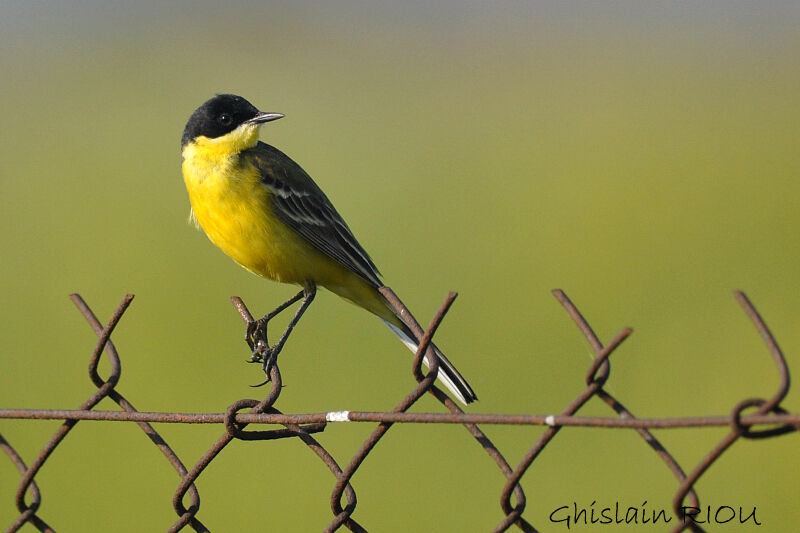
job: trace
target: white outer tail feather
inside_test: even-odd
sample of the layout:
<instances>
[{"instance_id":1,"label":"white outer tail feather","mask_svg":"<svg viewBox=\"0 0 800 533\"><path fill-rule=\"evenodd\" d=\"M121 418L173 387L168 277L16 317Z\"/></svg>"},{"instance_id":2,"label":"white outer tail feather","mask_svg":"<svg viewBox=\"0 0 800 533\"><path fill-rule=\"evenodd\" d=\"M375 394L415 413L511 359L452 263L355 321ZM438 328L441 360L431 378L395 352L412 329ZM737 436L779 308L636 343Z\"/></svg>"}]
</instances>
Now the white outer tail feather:
<instances>
[{"instance_id":1,"label":"white outer tail feather","mask_svg":"<svg viewBox=\"0 0 800 533\"><path fill-rule=\"evenodd\" d=\"M453 381L443 370L444 366L448 364L452 366L444 356L435 346L431 345L439 357L440 361L440 368L437 377L445 386L462 404L467 405L467 400ZM417 353L418 345L415 340L411 338L403 330L391 323L382 319L387 326L413 353ZM430 367L427 356L423 356L423 362L428 368ZM458 374L454 367L450 369L457 374Z\"/></svg>"}]
</instances>

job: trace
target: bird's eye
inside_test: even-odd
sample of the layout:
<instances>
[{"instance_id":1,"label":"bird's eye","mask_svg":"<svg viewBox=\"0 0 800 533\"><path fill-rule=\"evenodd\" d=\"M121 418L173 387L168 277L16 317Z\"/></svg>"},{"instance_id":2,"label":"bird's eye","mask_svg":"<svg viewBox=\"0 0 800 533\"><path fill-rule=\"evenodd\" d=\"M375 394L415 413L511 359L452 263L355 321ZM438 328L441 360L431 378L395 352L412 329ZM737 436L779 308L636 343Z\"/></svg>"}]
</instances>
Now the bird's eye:
<instances>
[{"instance_id":1,"label":"bird's eye","mask_svg":"<svg viewBox=\"0 0 800 533\"><path fill-rule=\"evenodd\" d=\"M232 122L232 118L231 114L223 113L219 115L217 119L219 123L225 126L229 126Z\"/></svg>"}]
</instances>

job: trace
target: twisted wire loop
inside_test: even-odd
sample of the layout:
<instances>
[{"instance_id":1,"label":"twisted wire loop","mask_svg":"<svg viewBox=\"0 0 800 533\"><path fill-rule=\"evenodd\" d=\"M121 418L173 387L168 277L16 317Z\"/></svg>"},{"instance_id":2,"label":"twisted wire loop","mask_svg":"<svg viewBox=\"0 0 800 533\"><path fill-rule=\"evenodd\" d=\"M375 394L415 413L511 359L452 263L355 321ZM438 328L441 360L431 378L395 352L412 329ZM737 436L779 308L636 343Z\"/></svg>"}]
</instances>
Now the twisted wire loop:
<instances>
[{"instance_id":1,"label":"twisted wire loop","mask_svg":"<svg viewBox=\"0 0 800 533\"><path fill-rule=\"evenodd\" d=\"M366 531L350 517L355 509L355 505L341 506L341 498L345 488L356 471L370 452L393 424L386 422L380 422L351 459L341 474L337 478L331 497L331 509L334 515L334 519L324 531L329 532L336 531L343 525L352 531ZM414 360L412 368L413 373L418 382L417 387L402 400L392 412L404 412L412 405L431 387L438 373L439 361L433 350L428 350L433 334L455 298L455 294L451 293L434 318L429 329L420 341ZM423 376L420 368L426 351L428 352L430 366L428 374ZM399 316L404 319L409 314L406 308L405 313L401 312Z\"/></svg>"},{"instance_id":2,"label":"twisted wire loop","mask_svg":"<svg viewBox=\"0 0 800 533\"><path fill-rule=\"evenodd\" d=\"M136 412L134 406L115 388L119 382L121 373L121 364L119 355L110 337L125 312L135 297L131 294L126 295L112 314L105 326L102 325L88 305L78 294L71 294L70 298L94 331L98 338L90 359L89 370L89 377L97 389L87 400L80 405L79 410L90 410L104 398L110 398L124 410L130 412ZM35 476L50 455L76 424L79 420L65 420L28 468L23 473L16 495L16 505L21 514L15 522L6 530L10 533L18 530L25 522L30 522L41 531L53 531L36 514L40 501L38 490L33 482ZM185 474L186 470L183 464L166 442L155 430L149 422L136 422L149 438L160 450L180 475ZM101 354L105 351L108 356L111 369L108 379L104 381L97 372ZM33 499L31 505L26 505L24 499L31 486ZM201 523L196 522L192 525L198 531L208 531ZM199 502L197 490L192 486L191 497ZM20 460L17 466L24 465Z\"/></svg>"},{"instance_id":3,"label":"twisted wire loop","mask_svg":"<svg viewBox=\"0 0 800 533\"><path fill-rule=\"evenodd\" d=\"M392 413L402 413L406 411L427 392L431 394L454 414L464 413L453 400L434 384L439 370L439 361L435 351L430 346L435 333L457 296L454 292L448 294L424 331L408 309L389 287L381 287L379 291L416 338L419 344L412 365L412 372L418 384L393 410ZM394 423L382 421L367 438L351 459L343 473L338 479L331 496L331 508L335 517L324 531L329 532L335 531L343 525L354 531L361 531L354 528L350 516L354 509L343 508L340 503L343 488L361 465L366 457ZM495 461L503 473L507 478L511 473L511 468L500 452L478 426L472 423L463 423L467 430ZM521 487L517 485L514 491L520 509L513 514L515 521L523 531L536 531L533 527L520 517L525 505L525 497ZM427 374L423 374L421 367L424 359L427 359L429 367Z\"/></svg>"},{"instance_id":4,"label":"twisted wire loop","mask_svg":"<svg viewBox=\"0 0 800 533\"><path fill-rule=\"evenodd\" d=\"M731 412L731 431L706 455L683 481L673 499L673 511L680 519L677 525L669 533L678 533L688 528L700 532L705 531L692 520L685 520L686 508L684 502L686 495L697 481L722 454L741 437L753 439L757 439L777 436L797 431L799 427L788 424L756 431L742 423L741 418L743 410L757 406L756 414L779 413L784 415L787 411L779 406L789 392L790 382L789 369L784 355L763 319L743 291L734 291L734 296L753 324L767 347L777 367L780 381L777 390L770 399L749 398L738 402ZM699 508L698 504L692 503L693 508Z\"/></svg>"},{"instance_id":5,"label":"twisted wire loop","mask_svg":"<svg viewBox=\"0 0 800 533\"><path fill-rule=\"evenodd\" d=\"M297 437L317 455L336 477L342 473L336 461L318 441L312 437L311 433L323 431L327 423L315 423L304 425L285 423L283 430L254 431L243 431L247 424L236 422L236 416L239 411L250 408L249 413L283 414L272 405L278 400L282 387L282 379L277 362L270 367L270 389L263 400L243 399L233 403L226 411L224 421L225 431L197 462L189 472L184 475L173 496L173 507L180 518L167 531L174 532L181 530L186 524L187 516L196 514L200 508L194 503L188 508L184 506L182 501L188 489L210 463L234 438L246 441L271 440L289 437ZM231 300L234 307L248 326L256 321L240 297L232 297ZM356 495L349 483L344 492L348 501L348 507L356 508Z\"/></svg>"},{"instance_id":6,"label":"twisted wire loop","mask_svg":"<svg viewBox=\"0 0 800 533\"><path fill-rule=\"evenodd\" d=\"M41 495L38 486L33 479L26 490L31 496L31 502L20 514L6 531L7 532L18 531L24 524L29 522L36 527L39 531L48 532L55 531L42 519L35 514L41 503ZM7 455L20 473L22 475L26 474L27 468L24 461L5 438L0 433L0 447Z\"/></svg>"},{"instance_id":7,"label":"twisted wire loop","mask_svg":"<svg viewBox=\"0 0 800 533\"><path fill-rule=\"evenodd\" d=\"M609 357L632 332L632 328L624 328L606 345L602 344L587 321L562 290L554 290L553 294L562 305L590 344L596 355L590 366L585 378L586 388L561 412L561 416L572 416L594 396L600 398L610 405L620 417L634 419L634 415L603 388L610 375ZM533 462L553 439L563 426L553 424L549 426L525 455L514 470L501 494L501 506L508 517L513 508L510 500L512 492ZM679 478L683 476L683 472L675 461L648 430L637 428L636 430ZM510 519L508 518L495 528L495 532L505 531L510 525Z\"/></svg>"},{"instance_id":8,"label":"twisted wire loop","mask_svg":"<svg viewBox=\"0 0 800 533\"><path fill-rule=\"evenodd\" d=\"M433 318L427 331L423 332L421 327L408 310L390 288L386 287L380 290L391 304L404 320L406 324L416 336L424 341L426 336L431 337L449 309L458 294L451 292ZM503 475L509 480L512 475L512 470L507 460L484 432L475 423L464 423L465 428L495 462ZM521 516L526 506L526 497L520 483L514 483L513 492L517 505L509 512L504 509L507 521L516 525L521 530L527 533L536 532L536 529ZM463 410L446 394L436 386L432 384L428 391L453 414L464 414ZM413 366L415 376L419 380L420 363L422 359L419 350ZM438 359L434 351L430 350L434 358ZM431 355L428 355L430 361Z\"/></svg>"},{"instance_id":9,"label":"twisted wire loop","mask_svg":"<svg viewBox=\"0 0 800 533\"><path fill-rule=\"evenodd\" d=\"M608 358L620 343L632 333L632 329L628 328L623 329L609 344L604 347L586 320L562 290L553 291L553 293L582 332L592 348L597 353L597 357L586 376L586 383L590 386L598 381L593 375L599 365L602 374L604 368L604 376L595 392L596 396L602 400L614 410L620 418L632 420L636 418L619 400L602 387L608 378L610 371ZM682 482L686 477L685 473L675 459L647 428L636 428L636 431L650 447L662 460L677 479ZM693 488L689 487L687 493L693 506L699 506L699 500ZM602 358L603 362L599 363Z\"/></svg>"}]
</instances>

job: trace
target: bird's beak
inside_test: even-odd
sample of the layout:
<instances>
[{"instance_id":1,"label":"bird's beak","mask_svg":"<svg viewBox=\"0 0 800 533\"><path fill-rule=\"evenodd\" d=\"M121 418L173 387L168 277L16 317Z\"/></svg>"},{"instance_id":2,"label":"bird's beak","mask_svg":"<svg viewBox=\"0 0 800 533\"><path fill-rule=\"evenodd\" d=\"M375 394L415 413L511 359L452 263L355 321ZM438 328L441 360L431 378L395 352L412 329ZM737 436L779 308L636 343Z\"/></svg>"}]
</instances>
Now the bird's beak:
<instances>
[{"instance_id":1,"label":"bird's beak","mask_svg":"<svg viewBox=\"0 0 800 533\"><path fill-rule=\"evenodd\" d=\"M279 119L284 117L284 115L280 113L275 113L259 112L256 116L246 121L246 123L254 125L259 125L271 121Z\"/></svg>"}]
</instances>

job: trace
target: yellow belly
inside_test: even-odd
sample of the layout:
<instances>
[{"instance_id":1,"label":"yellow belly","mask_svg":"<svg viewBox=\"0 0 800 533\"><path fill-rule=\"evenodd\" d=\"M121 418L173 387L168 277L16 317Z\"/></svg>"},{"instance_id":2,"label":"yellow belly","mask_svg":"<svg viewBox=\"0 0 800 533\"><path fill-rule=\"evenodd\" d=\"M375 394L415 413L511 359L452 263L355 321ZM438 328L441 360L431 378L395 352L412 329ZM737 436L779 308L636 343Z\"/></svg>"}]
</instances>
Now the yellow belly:
<instances>
[{"instance_id":1,"label":"yellow belly","mask_svg":"<svg viewBox=\"0 0 800 533\"><path fill-rule=\"evenodd\" d=\"M314 278L315 270L324 269L329 260L302 240L300 236L280 222L273 213L270 204L270 191L259 182L257 169L238 169L234 176L230 165L213 165L193 160L184 160L183 172L194 216L211 241L243 267L261 276L288 283L303 283Z\"/></svg>"}]
</instances>

